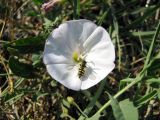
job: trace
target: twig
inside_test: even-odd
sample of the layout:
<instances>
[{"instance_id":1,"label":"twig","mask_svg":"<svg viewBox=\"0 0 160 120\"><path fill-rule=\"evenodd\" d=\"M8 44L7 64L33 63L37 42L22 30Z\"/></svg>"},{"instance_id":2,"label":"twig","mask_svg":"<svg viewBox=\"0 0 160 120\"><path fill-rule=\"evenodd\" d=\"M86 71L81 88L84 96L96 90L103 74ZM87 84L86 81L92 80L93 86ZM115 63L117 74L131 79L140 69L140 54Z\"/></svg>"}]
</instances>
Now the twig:
<instances>
[{"instance_id":1,"label":"twig","mask_svg":"<svg viewBox=\"0 0 160 120\"><path fill-rule=\"evenodd\" d=\"M0 33L0 37L1 39L2 35L6 22L6 17L5 20L3 22L2 28Z\"/></svg>"},{"instance_id":2,"label":"twig","mask_svg":"<svg viewBox=\"0 0 160 120\"><path fill-rule=\"evenodd\" d=\"M5 65L3 57L2 57L0 53L0 60L3 65L5 70L7 74L7 77L8 81L7 79L9 87L9 91L11 94L14 90L13 89L13 82L9 74L9 72L6 65Z\"/></svg>"},{"instance_id":3,"label":"twig","mask_svg":"<svg viewBox=\"0 0 160 120\"><path fill-rule=\"evenodd\" d=\"M22 4L16 11L13 15L16 15L27 3L31 0L28 0Z\"/></svg>"}]
</instances>

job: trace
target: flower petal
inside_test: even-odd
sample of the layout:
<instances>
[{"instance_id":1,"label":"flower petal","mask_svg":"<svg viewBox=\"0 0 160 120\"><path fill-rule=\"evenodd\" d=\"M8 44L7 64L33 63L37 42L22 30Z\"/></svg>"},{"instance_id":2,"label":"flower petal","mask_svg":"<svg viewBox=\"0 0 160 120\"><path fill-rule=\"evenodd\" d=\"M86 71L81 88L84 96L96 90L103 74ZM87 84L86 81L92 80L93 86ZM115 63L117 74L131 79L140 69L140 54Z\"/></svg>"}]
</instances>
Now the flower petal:
<instances>
[{"instance_id":1,"label":"flower petal","mask_svg":"<svg viewBox=\"0 0 160 120\"><path fill-rule=\"evenodd\" d=\"M113 44L111 42L109 43L102 41L104 42L101 42L97 43L97 45L93 47L91 51L87 54L86 58L85 58L87 62L91 62L95 64L99 62L100 63L104 63L108 64L109 63L114 62L115 58L115 50Z\"/></svg>"},{"instance_id":2,"label":"flower petal","mask_svg":"<svg viewBox=\"0 0 160 120\"><path fill-rule=\"evenodd\" d=\"M66 35L63 36L67 37L68 43L69 41L70 48L73 48L70 50L75 51L75 50L80 48L78 47L83 44L83 43L92 33L97 27L94 23L88 20L82 19L78 20L74 20L68 21L60 26L64 25L63 26L63 30L60 30L64 32L62 33Z\"/></svg>"},{"instance_id":3,"label":"flower petal","mask_svg":"<svg viewBox=\"0 0 160 120\"><path fill-rule=\"evenodd\" d=\"M83 90L88 88L96 84L102 80L112 71L115 66L114 62L115 58L115 52L113 43L112 43L110 38L107 32L101 27L97 27L97 28L89 37L84 43L84 44L86 55L85 59L87 63L87 67L91 70L89 75L86 79L83 80L81 88ZM94 78L89 76L96 76L95 77L95 79L92 79Z\"/></svg>"},{"instance_id":4,"label":"flower petal","mask_svg":"<svg viewBox=\"0 0 160 120\"><path fill-rule=\"evenodd\" d=\"M43 56L43 60L45 64L54 64L69 63L67 62L71 61L71 52L67 45L65 43L63 36L62 37L58 29L55 29L49 37L46 42Z\"/></svg>"},{"instance_id":5,"label":"flower petal","mask_svg":"<svg viewBox=\"0 0 160 120\"><path fill-rule=\"evenodd\" d=\"M111 54L113 60L115 59L115 55L114 55L115 53L113 43L112 43L109 35L104 28L100 27L97 27L94 31L88 38L84 43L83 45L85 49L84 53L86 53L88 57L88 53L93 53L91 52L95 53L95 51L97 51L99 55L100 52L100 48L101 50L102 51L107 50L108 52L112 52L112 56Z\"/></svg>"},{"instance_id":6,"label":"flower petal","mask_svg":"<svg viewBox=\"0 0 160 120\"><path fill-rule=\"evenodd\" d=\"M78 20L82 22L81 24L82 24L83 30L79 39L82 41L82 44L84 41L86 41L87 38L88 38L98 26L92 22L87 20L84 20L82 19L82 20ZM82 21L83 21L83 22Z\"/></svg>"},{"instance_id":7,"label":"flower petal","mask_svg":"<svg viewBox=\"0 0 160 120\"><path fill-rule=\"evenodd\" d=\"M81 87L81 83L82 83L80 79L78 77L78 69L76 67L78 66L74 66L67 64L50 64L52 65L47 65L47 70L48 72L52 77L53 78L62 84L66 87L70 89L78 91L78 89L79 91Z\"/></svg>"},{"instance_id":8,"label":"flower petal","mask_svg":"<svg viewBox=\"0 0 160 120\"><path fill-rule=\"evenodd\" d=\"M72 63L72 53L77 50L78 50L80 45L87 39L97 26L94 23L87 20L82 19L80 20L73 20L66 22L62 24L56 29L55 29L47 40L45 47L43 60L45 64L55 64L68 63Z\"/></svg>"},{"instance_id":9,"label":"flower petal","mask_svg":"<svg viewBox=\"0 0 160 120\"><path fill-rule=\"evenodd\" d=\"M115 64L114 63L110 63L110 64L103 66L105 65L99 65L98 69L96 66L94 69L92 66L92 70L88 77L82 81L81 90L84 90L89 88L95 85L105 78L113 69L115 66ZM95 76L94 80L93 78L92 75L93 76ZM97 64L95 65L97 66Z\"/></svg>"},{"instance_id":10,"label":"flower petal","mask_svg":"<svg viewBox=\"0 0 160 120\"><path fill-rule=\"evenodd\" d=\"M103 79L112 71L115 66L114 62L115 58L115 55L114 46L106 30L101 27L97 27L93 22L86 20L81 19L83 20L73 20L66 22L62 24L56 29L55 29L47 40L45 47L44 53L43 60L47 67L47 70L52 77L59 82L68 88L74 90L83 90L88 88L91 87L99 82ZM86 70L87 76L81 78L82 80L79 79L78 74L79 67L75 65L73 58L73 52L77 52L81 54L86 58L84 58L87 63L87 67ZM95 80L93 77L91 76L95 76Z\"/></svg>"}]
</instances>

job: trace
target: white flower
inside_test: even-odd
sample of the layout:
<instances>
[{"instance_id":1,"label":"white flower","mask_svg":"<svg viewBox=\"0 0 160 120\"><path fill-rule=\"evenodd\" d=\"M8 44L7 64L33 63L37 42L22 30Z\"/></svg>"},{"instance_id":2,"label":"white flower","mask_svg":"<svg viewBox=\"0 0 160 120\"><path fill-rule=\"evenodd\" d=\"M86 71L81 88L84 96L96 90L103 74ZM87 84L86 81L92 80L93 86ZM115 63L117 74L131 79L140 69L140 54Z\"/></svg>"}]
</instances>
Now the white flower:
<instances>
[{"instance_id":1,"label":"white flower","mask_svg":"<svg viewBox=\"0 0 160 120\"><path fill-rule=\"evenodd\" d=\"M74 20L68 21L62 24L57 28L53 31L47 40L45 46L43 60L46 65L47 70L50 75L56 80L68 88L76 91L81 90L87 89L95 85L102 80L112 71L115 66L114 62L115 58L115 52L114 47L109 35L104 28L101 27L96 25L92 22L88 20L80 19L82 20ZM85 60L86 64L83 64Z\"/></svg>"}]
</instances>

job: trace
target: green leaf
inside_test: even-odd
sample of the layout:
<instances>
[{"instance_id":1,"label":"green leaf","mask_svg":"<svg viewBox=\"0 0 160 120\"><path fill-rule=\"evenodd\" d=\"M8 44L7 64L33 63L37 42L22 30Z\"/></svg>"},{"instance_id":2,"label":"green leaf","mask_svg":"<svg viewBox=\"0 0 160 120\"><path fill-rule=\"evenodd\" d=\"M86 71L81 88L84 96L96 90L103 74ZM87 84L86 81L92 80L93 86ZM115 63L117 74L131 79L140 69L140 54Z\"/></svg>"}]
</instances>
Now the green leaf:
<instances>
[{"instance_id":1,"label":"green leaf","mask_svg":"<svg viewBox=\"0 0 160 120\"><path fill-rule=\"evenodd\" d=\"M142 37L142 36L153 36L155 34L155 31L138 31L138 32L134 31L133 32L128 32L127 34L129 34L135 37L138 37L141 36ZM126 34L126 33L125 33Z\"/></svg>"},{"instance_id":2,"label":"green leaf","mask_svg":"<svg viewBox=\"0 0 160 120\"><path fill-rule=\"evenodd\" d=\"M45 96L49 94L50 93L44 93L40 91L37 91L33 96L33 101L38 101L39 99L40 98Z\"/></svg>"},{"instance_id":3,"label":"green leaf","mask_svg":"<svg viewBox=\"0 0 160 120\"><path fill-rule=\"evenodd\" d=\"M159 88L160 86L160 78L152 78L145 81L153 88Z\"/></svg>"},{"instance_id":4,"label":"green leaf","mask_svg":"<svg viewBox=\"0 0 160 120\"><path fill-rule=\"evenodd\" d=\"M118 101L110 95L109 95L111 102L111 106L113 110L113 113L116 119L117 120L138 120L138 111L136 107L134 107L133 102L129 101L129 99L126 99L118 103Z\"/></svg>"},{"instance_id":5,"label":"green leaf","mask_svg":"<svg viewBox=\"0 0 160 120\"><path fill-rule=\"evenodd\" d=\"M136 101L135 102L135 106L139 106L144 104L153 98L157 93L156 89L155 91L154 89L153 91L146 95L142 97Z\"/></svg>"},{"instance_id":6,"label":"green leaf","mask_svg":"<svg viewBox=\"0 0 160 120\"><path fill-rule=\"evenodd\" d=\"M14 84L14 88L16 88L26 79L22 78L19 78L21 79L16 80ZM8 91L7 87L6 89L2 91L1 96L2 97L6 96L8 92Z\"/></svg>"},{"instance_id":7,"label":"green leaf","mask_svg":"<svg viewBox=\"0 0 160 120\"><path fill-rule=\"evenodd\" d=\"M42 56L39 54L32 54L32 63L33 61L32 65L36 67L41 65L41 60Z\"/></svg>"},{"instance_id":8,"label":"green leaf","mask_svg":"<svg viewBox=\"0 0 160 120\"><path fill-rule=\"evenodd\" d=\"M32 45L36 45L40 43L45 41L45 37L47 36L38 36L34 37L30 37L21 39L15 41L14 40L12 44L15 46L25 46Z\"/></svg>"},{"instance_id":9,"label":"green leaf","mask_svg":"<svg viewBox=\"0 0 160 120\"><path fill-rule=\"evenodd\" d=\"M160 78L152 78L145 81L153 88L159 88L160 86Z\"/></svg>"},{"instance_id":10,"label":"green leaf","mask_svg":"<svg viewBox=\"0 0 160 120\"><path fill-rule=\"evenodd\" d=\"M10 53L15 55L20 53L23 54L30 53L34 53L44 49L44 43L47 35L43 36L41 36L26 38L21 39L13 41L13 42L8 43L4 44L4 48L5 46Z\"/></svg>"},{"instance_id":11,"label":"green leaf","mask_svg":"<svg viewBox=\"0 0 160 120\"><path fill-rule=\"evenodd\" d=\"M145 81L148 83L160 83L160 78L152 78Z\"/></svg>"},{"instance_id":12,"label":"green leaf","mask_svg":"<svg viewBox=\"0 0 160 120\"><path fill-rule=\"evenodd\" d=\"M52 87L56 87L57 86L57 82L54 80L53 79L50 83Z\"/></svg>"},{"instance_id":13,"label":"green leaf","mask_svg":"<svg viewBox=\"0 0 160 120\"><path fill-rule=\"evenodd\" d=\"M31 65L24 63L18 61L20 60L13 58L15 57L10 57L9 62L9 66L13 73L18 76L26 78L34 78L36 76L35 71L35 70L32 65Z\"/></svg>"},{"instance_id":14,"label":"green leaf","mask_svg":"<svg viewBox=\"0 0 160 120\"><path fill-rule=\"evenodd\" d=\"M121 89L127 84L125 83L130 83L135 79L131 78L128 78L121 80L119 85L119 89Z\"/></svg>"},{"instance_id":15,"label":"green leaf","mask_svg":"<svg viewBox=\"0 0 160 120\"><path fill-rule=\"evenodd\" d=\"M150 59L152 50L154 46L154 42L155 42L159 34L160 30L160 20L156 29L156 32L151 43L150 48L148 52L147 56L144 67L146 64L148 64L148 63Z\"/></svg>"},{"instance_id":16,"label":"green leaf","mask_svg":"<svg viewBox=\"0 0 160 120\"><path fill-rule=\"evenodd\" d=\"M98 113L96 114L90 118L86 118L85 120L99 120L101 116L101 115L102 114Z\"/></svg>"},{"instance_id":17,"label":"green leaf","mask_svg":"<svg viewBox=\"0 0 160 120\"><path fill-rule=\"evenodd\" d=\"M80 0L73 0L73 3L74 7L73 5L74 14L74 18L79 18L80 14Z\"/></svg>"},{"instance_id":18,"label":"green leaf","mask_svg":"<svg viewBox=\"0 0 160 120\"><path fill-rule=\"evenodd\" d=\"M64 98L62 101L62 102L65 107L70 108L70 104L68 102L68 100L67 102Z\"/></svg>"},{"instance_id":19,"label":"green leaf","mask_svg":"<svg viewBox=\"0 0 160 120\"><path fill-rule=\"evenodd\" d=\"M7 47L7 51L12 55L15 56L19 56L19 51L16 49L11 47Z\"/></svg>"},{"instance_id":20,"label":"green leaf","mask_svg":"<svg viewBox=\"0 0 160 120\"><path fill-rule=\"evenodd\" d=\"M34 3L38 5L41 5L42 4L42 0L33 0Z\"/></svg>"},{"instance_id":21,"label":"green leaf","mask_svg":"<svg viewBox=\"0 0 160 120\"><path fill-rule=\"evenodd\" d=\"M21 99L22 97L23 96L29 93L33 93L34 91L32 89L28 89L24 88L26 89L20 89L16 90L11 94L6 94L5 96L5 100L4 98L5 103L8 103L13 104L17 101Z\"/></svg>"},{"instance_id":22,"label":"green leaf","mask_svg":"<svg viewBox=\"0 0 160 120\"><path fill-rule=\"evenodd\" d=\"M25 93L18 93L14 92L14 93L10 95L11 94L7 94L5 97L5 103L10 103L11 101L12 104L20 99L21 99L24 94Z\"/></svg>"},{"instance_id":23,"label":"green leaf","mask_svg":"<svg viewBox=\"0 0 160 120\"><path fill-rule=\"evenodd\" d=\"M160 59L160 49L158 53L154 58L155 59Z\"/></svg>"},{"instance_id":24,"label":"green leaf","mask_svg":"<svg viewBox=\"0 0 160 120\"><path fill-rule=\"evenodd\" d=\"M26 79L23 78L21 78L17 80L16 81L14 85L14 88L16 88Z\"/></svg>"},{"instance_id":25,"label":"green leaf","mask_svg":"<svg viewBox=\"0 0 160 120\"><path fill-rule=\"evenodd\" d=\"M126 120L138 120L138 112L137 108L132 104L134 103L128 100L130 99L126 99L120 102L119 103L121 109L123 113Z\"/></svg>"},{"instance_id":26,"label":"green leaf","mask_svg":"<svg viewBox=\"0 0 160 120\"><path fill-rule=\"evenodd\" d=\"M53 24L54 22L46 18L44 18L44 23L43 24L46 30L47 29L49 29L52 25L53 27Z\"/></svg>"},{"instance_id":27,"label":"green leaf","mask_svg":"<svg viewBox=\"0 0 160 120\"><path fill-rule=\"evenodd\" d=\"M127 120L129 119L125 119L125 117L123 113L117 100L114 98L108 93L109 97L111 101L111 105L115 119L118 120Z\"/></svg>"},{"instance_id":28,"label":"green leaf","mask_svg":"<svg viewBox=\"0 0 160 120\"><path fill-rule=\"evenodd\" d=\"M154 15L152 14L156 12L156 11L160 6L160 4L158 4L158 5L151 8L147 10L146 11L143 16L138 18L129 25L128 28L134 27L141 24L143 22L152 15Z\"/></svg>"},{"instance_id":29,"label":"green leaf","mask_svg":"<svg viewBox=\"0 0 160 120\"><path fill-rule=\"evenodd\" d=\"M101 83L99 88L96 92L93 98L92 98L90 102L83 112L87 115L89 114L95 105L95 104L97 100L100 96L104 88L105 84L105 80L104 79ZM78 120L80 120L84 119L84 116L81 115ZM98 116L100 117L99 114ZM96 117L97 117L97 116L96 115Z\"/></svg>"}]
</instances>

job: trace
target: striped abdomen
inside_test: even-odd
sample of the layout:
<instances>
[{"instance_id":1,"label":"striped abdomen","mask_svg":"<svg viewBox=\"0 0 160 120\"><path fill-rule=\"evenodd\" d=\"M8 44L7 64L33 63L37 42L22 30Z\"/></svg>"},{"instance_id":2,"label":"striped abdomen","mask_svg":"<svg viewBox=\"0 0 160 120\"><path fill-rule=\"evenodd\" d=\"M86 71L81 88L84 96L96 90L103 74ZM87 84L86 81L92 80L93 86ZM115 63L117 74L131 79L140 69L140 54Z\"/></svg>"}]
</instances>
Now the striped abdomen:
<instances>
[{"instance_id":1,"label":"striped abdomen","mask_svg":"<svg viewBox=\"0 0 160 120\"><path fill-rule=\"evenodd\" d=\"M83 75L84 77L85 72L86 62L84 59L80 64L79 70L78 71L78 75L80 79Z\"/></svg>"}]
</instances>

